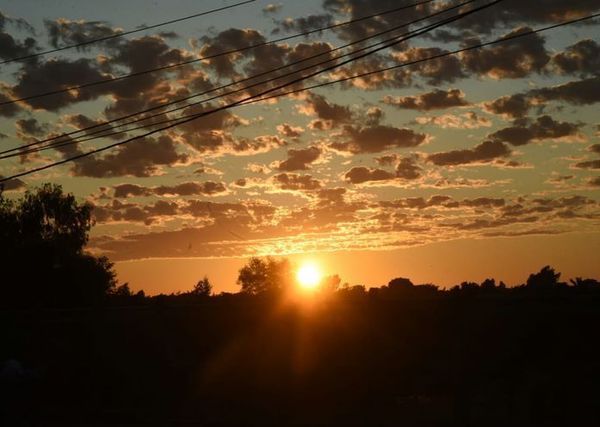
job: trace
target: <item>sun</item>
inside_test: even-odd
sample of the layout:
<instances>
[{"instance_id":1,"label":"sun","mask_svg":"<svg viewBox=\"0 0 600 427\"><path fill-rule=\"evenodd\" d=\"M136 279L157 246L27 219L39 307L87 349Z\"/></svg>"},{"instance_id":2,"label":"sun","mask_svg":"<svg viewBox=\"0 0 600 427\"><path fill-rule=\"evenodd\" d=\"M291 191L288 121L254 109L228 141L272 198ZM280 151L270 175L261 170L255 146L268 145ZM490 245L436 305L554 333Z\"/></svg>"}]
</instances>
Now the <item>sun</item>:
<instances>
[{"instance_id":1,"label":"sun","mask_svg":"<svg viewBox=\"0 0 600 427\"><path fill-rule=\"evenodd\" d=\"M308 290L313 290L317 287L320 282L322 278L322 274L319 268L315 263L311 262L306 262L301 265L296 274L296 278L299 284L303 289Z\"/></svg>"}]
</instances>

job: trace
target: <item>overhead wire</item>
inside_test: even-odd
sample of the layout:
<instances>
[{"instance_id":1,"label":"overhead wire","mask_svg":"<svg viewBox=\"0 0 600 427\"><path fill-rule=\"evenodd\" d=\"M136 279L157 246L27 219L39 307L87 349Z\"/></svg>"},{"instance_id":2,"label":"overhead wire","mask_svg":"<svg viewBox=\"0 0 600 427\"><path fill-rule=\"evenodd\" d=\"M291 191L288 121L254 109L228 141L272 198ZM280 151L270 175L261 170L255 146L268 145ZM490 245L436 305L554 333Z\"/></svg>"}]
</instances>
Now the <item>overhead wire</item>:
<instances>
[{"instance_id":1,"label":"overhead wire","mask_svg":"<svg viewBox=\"0 0 600 427\"><path fill-rule=\"evenodd\" d=\"M84 41L77 43L48 50L0 61L0 65L20 61L31 59L49 54L58 52L74 48L78 48L95 43L111 40L136 33L172 24L218 12L230 9L257 1L255 0L246 0L241 2L234 4L213 9L159 23L109 35L109 36L102 37Z\"/></svg>"},{"instance_id":2,"label":"overhead wire","mask_svg":"<svg viewBox=\"0 0 600 427\"><path fill-rule=\"evenodd\" d=\"M48 164L17 173L10 176L0 179L0 183L55 167L64 164L78 160L149 136L212 114L229 109L250 100L261 97L267 94L292 85L332 70L398 44L407 38L401 38L392 42L339 63L311 73L309 75L300 77L261 92L209 111L200 113L191 117L176 122L124 140L102 147L73 156ZM430 31L434 29L473 14L497 4L504 0L495 0L485 5L480 6L460 14L455 17L447 19L443 22L408 37L411 38Z\"/></svg>"},{"instance_id":3,"label":"overhead wire","mask_svg":"<svg viewBox=\"0 0 600 427\"><path fill-rule=\"evenodd\" d=\"M5 150L0 151L0 159L7 158L36 151L28 148L65 138L80 133L86 134L64 142L71 143L75 141L84 142L96 138L89 138L90 135L112 131L112 126L107 129L100 129L90 133L90 130L109 125L149 112L159 110L167 106L174 105L205 95L279 71L346 48L381 36L459 8L472 3L477 0L466 0L466 1L414 20L381 31L345 44L283 65L269 70L204 91L171 101L134 113L73 131ZM269 82L328 63L389 41L389 39L342 55L284 74L235 90L197 102L191 103L159 113L138 118L116 126L120 127L144 121L193 106L256 87ZM120 131L101 135L97 138L124 133ZM42 147L53 147L61 142L51 143ZM153 123L145 126L152 126L157 124ZM144 126L128 130L136 130ZM17 152L16 154L6 155Z\"/></svg>"},{"instance_id":4,"label":"overhead wire","mask_svg":"<svg viewBox=\"0 0 600 427\"><path fill-rule=\"evenodd\" d=\"M326 31L377 17L383 16L400 11L415 7L435 1L436 0L424 0L413 3L381 12L342 22L311 30L275 39L238 48L220 52L185 61L178 62L162 66L136 72L94 81L88 82L78 85L74 85L58 89L11 99L0 102L0 106L8 105L16 103L68 92L119 81L160 71L164 71L220 57L234 54L280 42L286 41L316 33Z\"/></svg>"}]
</instances>

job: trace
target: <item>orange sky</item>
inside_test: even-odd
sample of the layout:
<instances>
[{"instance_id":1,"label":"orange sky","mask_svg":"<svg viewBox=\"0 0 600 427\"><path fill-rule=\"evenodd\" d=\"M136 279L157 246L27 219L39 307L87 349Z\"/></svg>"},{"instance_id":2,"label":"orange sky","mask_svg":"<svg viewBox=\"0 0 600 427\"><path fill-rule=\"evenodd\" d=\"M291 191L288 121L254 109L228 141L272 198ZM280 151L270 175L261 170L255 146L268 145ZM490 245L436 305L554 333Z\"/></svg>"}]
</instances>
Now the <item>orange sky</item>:
<instances>
[{"instance_id":1,"label":"orange sky","mask_svg":"<svg viewBox=\"0 0 600 427\"><path fill-rule=\"evenodd\" d=\"M525 282L529 274L538 270L545 265L551 265L562 273L562 281L576 276L600 278L600 233L588 234L574 233L555 236L534 236L477 240L459 240L432 244L413 248L385 251L340 252L293 256L288 258L299 264L304 258L314 260L320 264L325 275L339 274L343 282L373 286L382 286L395 277L408 277L415 283L432 283L447 287L467 280L481 282L486 278L493 277L510 285L515 285ZM235 284L238 269L245 264L245 258L227 258L223 259L159 259L121 262L116 265L120 280L129 282L132 289L137 290L143 289L149 294L167 293L188 290L204 275L208 276L216 292L238 292L240 287Z\"/></svg>"}]
</instances>

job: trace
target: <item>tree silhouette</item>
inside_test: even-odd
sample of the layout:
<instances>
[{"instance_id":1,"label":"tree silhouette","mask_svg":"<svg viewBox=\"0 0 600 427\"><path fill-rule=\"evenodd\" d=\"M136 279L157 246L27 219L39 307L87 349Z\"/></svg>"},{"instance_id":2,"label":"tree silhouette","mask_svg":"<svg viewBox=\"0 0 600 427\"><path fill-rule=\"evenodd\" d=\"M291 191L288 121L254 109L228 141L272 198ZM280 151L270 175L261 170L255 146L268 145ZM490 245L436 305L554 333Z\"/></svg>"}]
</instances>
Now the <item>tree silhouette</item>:
<instances>
[{"instance_id":1,"label":"tree silhouette","mask_svg":"<svg viewBox=\"0 0 600 427\"><path fill-rule=\"evenodd\" d=\"M549 266L544 266L538 273L532 274L528 277L526 286L533 289L550 289L555 287L559 285L559 279L562 273L557 273L554 269Z\"/></svg>"},{"instance_id":2,"label":"tree silhouette","mask_svg":"<svg viewBox=\"0 0 600 427\"><path fill-rule=\"evenodd\" d=\"M20 200L9 200L0 193L0 256L3 261L3 274L5 278L1 290L5 303L22 305L68 305L93 304L98 302L114 289L116 282L112 264L104 257L96 257L83 252L92 225L90 204L79 204L72 194L65 194L59 185L46 184L33 191L28 190Z\"/></svg>"},{"instance_id":3,"label":"tree silhouette","mask_svg":"<svg viewBox=\"0 0 600 427\"><path fill-rule=\"evenodd\" d=\"M291 282L291 267L289 261L286 259L277 260L271 257L262 258L252 257L245 266L240 269L237 282L241 287L243 293L254 295L259 294L278 291L287 287Z\"/></svg>"},{"instance_id":4,"label":"tree silhouette","mask_svg":"<svg viewBox=\"0 0 600 427\"><path fill-rule=\"evenodd\" d=\"M190 293L192 295L202 297L207 297L211 295L213 287L209 280L207 276L205 276L200 280L199 280Z\"/></svg>"}]
</instances>

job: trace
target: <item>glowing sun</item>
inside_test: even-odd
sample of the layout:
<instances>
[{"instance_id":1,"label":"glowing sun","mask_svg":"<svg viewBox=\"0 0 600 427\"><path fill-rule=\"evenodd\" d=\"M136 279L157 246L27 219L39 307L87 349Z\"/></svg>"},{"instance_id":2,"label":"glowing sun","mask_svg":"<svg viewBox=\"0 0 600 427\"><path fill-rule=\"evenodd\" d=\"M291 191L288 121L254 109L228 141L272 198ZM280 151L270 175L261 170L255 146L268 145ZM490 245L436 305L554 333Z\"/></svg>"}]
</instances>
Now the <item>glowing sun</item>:
<instances>
[{"instance_id":1,"label":"glowing sun","mask_svg":"<svg viewBox=\"0 0 600 427\"><path fill-rule=\"evenodd\" d=\"M299 284L302 288L307 290L311 290L315 289L320 282L322 278L322 274L320 270L316 264L310 262L306 262L301 265L296 274L296 278Z\"/></svg>"}]
</instances>

